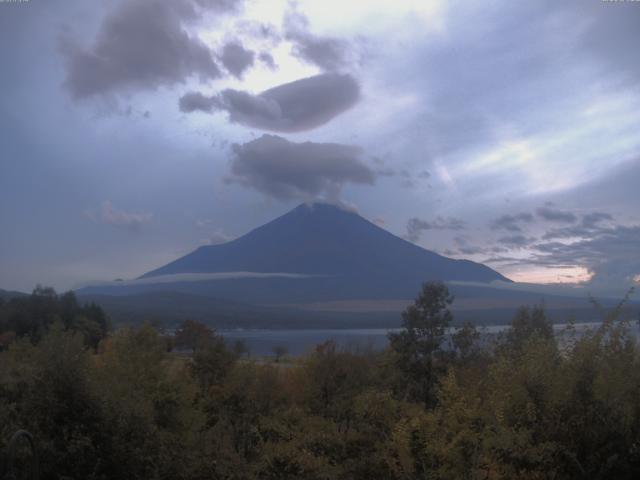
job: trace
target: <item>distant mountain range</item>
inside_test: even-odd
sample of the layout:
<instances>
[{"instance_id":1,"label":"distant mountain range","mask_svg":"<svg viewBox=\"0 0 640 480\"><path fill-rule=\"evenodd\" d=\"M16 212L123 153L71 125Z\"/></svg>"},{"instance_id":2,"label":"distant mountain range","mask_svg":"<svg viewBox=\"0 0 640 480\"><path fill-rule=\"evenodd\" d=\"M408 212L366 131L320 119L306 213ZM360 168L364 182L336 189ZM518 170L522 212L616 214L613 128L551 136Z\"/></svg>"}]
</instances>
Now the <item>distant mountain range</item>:
<instances>
[{"instance_id":1,"label":"distant mountain range","mask_svg":"<svg viewBox=\"0 0 640 480\"><path fill-rule=\"evenodd\" d=\"M491 323L491 315L501 313L494 323L505 322L519 304L532 304L544 299L551 308L564 312L588 306L584 298L580 299L509 290L510 280L487 266L467 260L451 259L425 249L396 236L349 210L325 203L301 204L286 214L232 241L222 244L202 247L168 264L151 271L132 281L120 281L83 288L77 291L79 297L100 302L117 320L128 321L145 315L169 321L191 317L226 326L332 326L397 325L400 311L417 295L422 283L429 280L441 280L449 283L458 300L454 305L468 319L483 317L482 323Z\"/></svg>"}]
</instances>

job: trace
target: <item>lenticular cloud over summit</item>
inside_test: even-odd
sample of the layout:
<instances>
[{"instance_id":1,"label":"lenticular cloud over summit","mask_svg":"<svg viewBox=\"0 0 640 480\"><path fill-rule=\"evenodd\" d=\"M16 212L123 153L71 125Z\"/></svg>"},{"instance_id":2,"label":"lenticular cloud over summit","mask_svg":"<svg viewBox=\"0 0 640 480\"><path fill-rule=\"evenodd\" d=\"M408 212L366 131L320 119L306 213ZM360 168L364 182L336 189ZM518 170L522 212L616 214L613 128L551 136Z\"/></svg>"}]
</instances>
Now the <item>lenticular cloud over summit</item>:
<instances>
[{"instance_id":1,"label":"lenticular cloud over summit","mask_svg":"<svg viewBox=\"0 0 640 480\"><path fill-rule=\"evenodd\" d=\"M233 146L232 174L227 181L233 183L238 183L255 189L266 195L281 199L295 198L300 199L311 199L321 197L337 199L344 185L348 183L366 185L373 185L375 181L375 172L363 162L361 149L354 146L331 143L316 143L312 142L296 143L290 142L280 136L264 135L257 139L241 145L237 144Z\"/></svg>"},{"instance_id":2,"label":"lenticular cloud over summit","mask_svg":"<svg viewBox=\"0 0 640 480\"><path fill-rule=\"evenodd\" d=\"M202 111L207 112L224 111L228 113L230 122L261 129L278 132L297 132L311 130L327 123L335 117L355 105L359 99L360 93L359 85L350 74L322 74L284 84L254 95L245 91L230 89L223 90L220 94L208 97L198 92L191 92L184 95L179 102L181 111L186 112Z\"/></svg>"}]
</instances>

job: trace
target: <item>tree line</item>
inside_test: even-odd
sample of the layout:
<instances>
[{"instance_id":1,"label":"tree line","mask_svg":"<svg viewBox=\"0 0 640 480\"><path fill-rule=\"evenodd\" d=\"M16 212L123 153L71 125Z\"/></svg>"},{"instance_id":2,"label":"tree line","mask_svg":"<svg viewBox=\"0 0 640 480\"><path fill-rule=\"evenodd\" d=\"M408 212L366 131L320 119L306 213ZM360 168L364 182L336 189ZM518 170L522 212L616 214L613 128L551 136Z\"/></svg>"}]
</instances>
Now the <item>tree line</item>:
<instances>
[{"instance_id":1,"label":"tree line","mask_svg":"<svg viewBox=\"0 0 640 480\"><path fill-rule=\"evenodd\" d=\"M30 295L18 296L5 300L0 297L0 351L5 348L16 338L25 338L34 344L39 342L57 321L65 331L77 333L82 336L86 345L96 349L101 340L105 338L109 329L109 323L107 317L102 308L94 303L80 304L72 291L59 295L50 287L37 286Z\"/></svg>"},{"instance_id":2,"label":"tree line","mask_svg":"<svg viewBox=\"0 0 640 480\"><path fill-rule=\"evenodd\" d=\"M449 336L451 295L442 283L426 283L417 298L402 314L402 330L389 335L389 347L383 351L341 348L329 340L291 363L259 362L243 357L242 345L230 345L212 329L195 321L184 322L171 338L149 324L109 331L105 315L95 306L80 306L69 297L40 288L30 299L11 300L0 307L0 332L14 331L15 338L0 351L0 443L20 427L33 432L38 442L43 478L214 479L635 479L640 472L640 352L621 304L605 314L599 327L583 333L569 327L559 342L542 306L519 308L508 331L487 343L472 324L465 324ZM192 355L176 355L170 351L176 346Z\"/></svg>"}]
</instances>

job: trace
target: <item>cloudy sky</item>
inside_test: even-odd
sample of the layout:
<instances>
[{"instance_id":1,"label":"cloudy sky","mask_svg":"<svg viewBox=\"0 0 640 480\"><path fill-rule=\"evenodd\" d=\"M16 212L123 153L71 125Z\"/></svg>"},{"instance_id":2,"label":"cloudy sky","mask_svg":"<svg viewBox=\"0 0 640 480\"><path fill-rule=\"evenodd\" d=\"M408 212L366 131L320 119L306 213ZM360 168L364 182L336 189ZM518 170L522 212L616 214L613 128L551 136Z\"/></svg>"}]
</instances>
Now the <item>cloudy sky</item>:
<instances>
[{"instance_id":1,"label":"cloudy sky","mask_svg":"<svg viewBox=\"0 0 640 480\"><path fill-rule=\"evenodd\" d=\"M397 235L445 255L481 261L517 281L587 283L589 288L619 291L640 279L640 2L588 0L546 1L364 0L360 1L280 0L25 0L0 4L0 288L30 290L37 282L65 289L94 281L135 277L202 245L230 240L306 201L323 200L344 204Z\"/></svg>"}]
</instances>

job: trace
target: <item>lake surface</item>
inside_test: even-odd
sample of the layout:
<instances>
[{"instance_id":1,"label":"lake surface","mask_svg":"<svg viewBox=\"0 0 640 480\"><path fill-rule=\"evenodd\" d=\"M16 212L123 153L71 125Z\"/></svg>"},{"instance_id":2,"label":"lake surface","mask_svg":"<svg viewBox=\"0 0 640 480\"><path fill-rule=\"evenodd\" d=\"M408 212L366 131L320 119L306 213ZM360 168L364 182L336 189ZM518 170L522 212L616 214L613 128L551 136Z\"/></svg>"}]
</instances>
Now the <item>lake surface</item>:
<instances>
[{"instance_id":1,"label":"lake surface","mask_svg":"<svg viewBox=\"0 0 640 480\"><path fill-rule=\"evenodd\" d=\"M391 331L396 331L400 329L307 329L303 330L291 329L276 330L268 329L236 329L219 331L231 345L235 340L243 340L248 347L251 356L272 356L274 347L279 346L285 347L290 355L301 355L313 350L315 346L329 340L335 341L338 346L344 348L364 348L383 349L388 345L387 334ZM479 329L485 338L489 338L505 330L508 326L502 325L500 326L487 326ZM583 331L597 328L601 323L593 322L591 323L576 323L574 326L577 331ZM566 329L567 324L557 324L553 326L559 336ZM638 336L639 331L637 324L632 324L632 331ZM456 329L450 329L452 333Z\"/></svg>"}]
</instances>

